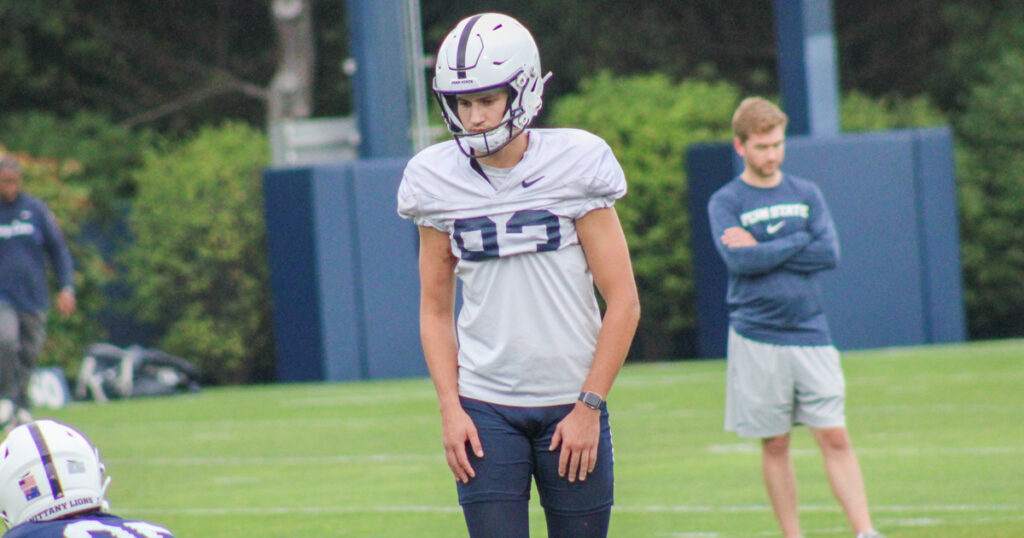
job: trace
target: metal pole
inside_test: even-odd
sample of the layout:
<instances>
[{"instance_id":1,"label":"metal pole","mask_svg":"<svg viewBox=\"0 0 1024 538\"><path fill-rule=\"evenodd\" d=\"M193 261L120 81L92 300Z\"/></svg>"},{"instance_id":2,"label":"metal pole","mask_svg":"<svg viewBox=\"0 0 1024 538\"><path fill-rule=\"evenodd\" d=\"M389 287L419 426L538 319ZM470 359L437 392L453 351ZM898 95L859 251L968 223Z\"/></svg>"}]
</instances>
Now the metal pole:
<instances>
[{"instance_id":1,"label":"metal pole","mask_svg":"<svg viewBox=\"0 0 1024 538\"><path fill-rule=\"evenodd\" d=\"M420 15L420 0L407 0L405 3L408 68L409 67L410 94L412 115L412 129L413 151L417 152L431 143L427 113L427 105L428 99L424 72L426 68L423 50L422 25Z\"/></svg>"},{"instance_id":2,"label":"metal pole","mask_svg":"<svg viewBox=\"0 0 1024 538\"><path fill-rule=\"evenodd\" d=\"M351 56L355 58L354 93L355 108L361 135L360 158L398 157L411 155L408 61L407 32L403 31L404 24L403 0L347 0L348 19L350 32Z\"/></svg>"},{"instance_id":3,"label":"metal pole","mask_svg":"<svg viewBox=\"0 0 1024 538\"><path fill-rule=\"evenodd\" d=\"M822 136L835 135L840 132L839 113L839 100L836 49L833 27L831 0L774 0L776 38L779 62L779 75L783 106L790 118L789 134Z\"/></svg>"}]
</instances>

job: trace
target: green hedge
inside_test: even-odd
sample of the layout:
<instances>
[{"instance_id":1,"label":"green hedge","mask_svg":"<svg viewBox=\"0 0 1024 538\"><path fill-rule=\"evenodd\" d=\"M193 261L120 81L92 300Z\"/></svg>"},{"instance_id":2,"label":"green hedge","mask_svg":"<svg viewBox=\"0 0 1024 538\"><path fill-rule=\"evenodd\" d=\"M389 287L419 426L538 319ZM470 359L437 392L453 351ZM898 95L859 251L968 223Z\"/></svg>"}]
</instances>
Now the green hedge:
<instances>
[{"instance_id":1,"label":"green hedge","mask_svg":"<svg viewBox=\"0 0 1024 538\"><path fill-rule=\"evenodd\" d=\"M129 223L135 240L122 254L127 280L133 291L131 302L136 317L163 329L158 347L199 365L208 383L240 383L269 380L273 371L273 351L263 213L262 171L269 163L269 147L265 134L241 123L229 123L204 129L191 139L163 146L148 153L135 177L138 191L133 203Z\"/></svg>"},{"instance_id":2,"label":"green hedge","mask_svg":"<svg viewBox=\"0 0 1024 538\"><path fill-rule=\"evenodd\" d=\"M1024 54L1013 50L985 66L987 81L973 89L956 124L958 151L957 157L966 301L971 338L994 338L1017 337L1024 335L1024 195Z\"/></svg>"}]
</instances>

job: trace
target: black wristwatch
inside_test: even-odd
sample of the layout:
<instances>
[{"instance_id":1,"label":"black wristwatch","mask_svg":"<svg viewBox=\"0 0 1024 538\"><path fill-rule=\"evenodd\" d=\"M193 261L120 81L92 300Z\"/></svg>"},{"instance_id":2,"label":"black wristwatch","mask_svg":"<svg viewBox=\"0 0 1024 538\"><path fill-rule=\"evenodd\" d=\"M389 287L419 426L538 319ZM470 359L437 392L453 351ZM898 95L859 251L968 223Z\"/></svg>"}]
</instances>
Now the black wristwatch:
<instances>
[{"instance_id":1,"label":"black wristwatch","mask_svg":"<svg viewBox=\"0 0 1024 538\"><path fill-rule=\"evenodd\" d=\"M579 401L580 401L589 408L596 410L600 409L601 404L605 402L602 397L596 393L587 391L589 392L581 392L579 397Z\"/></svg>"}]
</instances>

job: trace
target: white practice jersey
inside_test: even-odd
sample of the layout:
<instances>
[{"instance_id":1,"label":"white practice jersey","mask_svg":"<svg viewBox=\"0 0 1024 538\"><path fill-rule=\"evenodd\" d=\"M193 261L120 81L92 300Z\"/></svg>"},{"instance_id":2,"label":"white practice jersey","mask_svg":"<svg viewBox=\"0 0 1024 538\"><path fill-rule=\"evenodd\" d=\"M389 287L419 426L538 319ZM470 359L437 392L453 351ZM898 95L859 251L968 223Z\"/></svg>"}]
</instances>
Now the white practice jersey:
<instances>
[{"instance_id":1,"label":"white practice jersey","mask_svg":"<svg viewBox=\"0 0 1024 538\"><path fill-rule=\"evenodd\" d=\"M597 136L577 129L530 129L528 148L522 160L503 177L488 178L450 141L427 147L408 162L398 193L398 212L402 217L449 234L452 252L458 259L456 273L462 284L462 307L458 316L460 395L502 405L521 406L549 406L575 402L591 365L601 321L591 274L576 232L575 221L594 209L610 207L627 192L624 173L608 145Z\"/></svg>"}]
</instances>

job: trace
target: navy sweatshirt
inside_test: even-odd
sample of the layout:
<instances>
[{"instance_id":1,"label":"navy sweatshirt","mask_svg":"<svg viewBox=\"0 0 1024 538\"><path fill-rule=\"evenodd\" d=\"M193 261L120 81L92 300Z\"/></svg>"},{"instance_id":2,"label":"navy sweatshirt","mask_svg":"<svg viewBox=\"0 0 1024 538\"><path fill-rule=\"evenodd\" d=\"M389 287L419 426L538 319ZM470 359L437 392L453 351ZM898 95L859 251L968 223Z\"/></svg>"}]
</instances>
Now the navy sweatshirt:
<instances>
[{"instance_id":1,"label":"navy sweatshirt","mask_svg":"<svg viewBox=\"0 0 1024 538\"><path fill-rule=\"evenodd\" d=\"M818 187L810 181L784 174L780 184L772 188L756 188L736 177L713 194L708 205L712 237L729 273L727 297L731 327L746 338L765 343L781 345L831 345L832 341L823 306L819 278L820 271L836 268L839 260L839 243L832 217ZM722 244L720 237L726 229L736 226L746 229L759 242L755 246L731 248Z\"/></svg>"},{"instance_id":2,"label":"navy sweatshirt","mask_svg":"<svg viewBox=\"0 0 1024 538\"><path fill-rule=\"evenodd\" d=\"M22 192L12 203L0 200L0 299L13 304L16 310L38 312L48 309L50 302L47 275L47 259L51 265L60 288L73 288L73 265L70 252L53 214L42 200Z\"/></svg>"}]
</instances>

